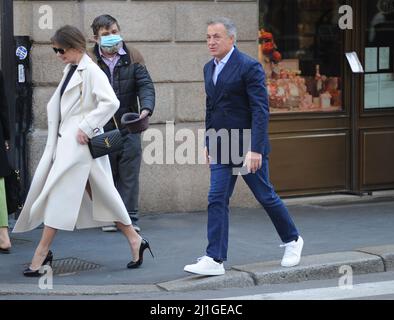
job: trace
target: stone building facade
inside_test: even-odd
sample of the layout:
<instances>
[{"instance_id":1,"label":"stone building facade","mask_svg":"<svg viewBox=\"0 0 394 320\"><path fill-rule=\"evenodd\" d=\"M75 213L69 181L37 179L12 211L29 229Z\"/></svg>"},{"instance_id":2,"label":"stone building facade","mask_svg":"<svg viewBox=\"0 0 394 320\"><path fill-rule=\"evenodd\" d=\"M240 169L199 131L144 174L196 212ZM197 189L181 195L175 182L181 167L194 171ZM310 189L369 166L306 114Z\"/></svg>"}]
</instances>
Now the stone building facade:
<instances>
[{"instance_id":1,"label":"stone building facade","mask_svg":"<svg viewBox=\"0 0 394 320\"><path fill-rule=\"evenodd\" d=\"M29 141L29 158L30 172L33 173L44 147L47 135L46 112L46 104L61 78L64 66L57 60L50 46L49 39L57 28L66 24L71 24L80 28L88 38L92 39L90 24L97 15L108 13L118 19L122 30L122 35L126 42L141 51L154 81L157 95L156 110L151 120L151 129L158 129L165 137L166 127L175 124L175 133L182 129L192 129L197 138L197 129L204 129L205 97L203 86L203 66L210 58L208 54L205 41L206 23L208 19L218 16L227 16L233 19L238 27L238 45L240 49L257 58L258 10L258 2L246 0L196 1L131 1L81 0L79 1L14 1L14 35L30 36L33 43L31 60L33 73L33 121ZM144 162L141 169L140 212L176 212L206 210L209 182L209 170L205 164L157 164L149 165ZM234 206L256 206L255 201L243 182L239 182L233 201ZM53 21L44 20L52 10ZM144 141L144 147L148 145L151 141ZM181 143L177 141L175 148ZM52 22L52 29L48 29Z\"/></svg>"}]
</instances>

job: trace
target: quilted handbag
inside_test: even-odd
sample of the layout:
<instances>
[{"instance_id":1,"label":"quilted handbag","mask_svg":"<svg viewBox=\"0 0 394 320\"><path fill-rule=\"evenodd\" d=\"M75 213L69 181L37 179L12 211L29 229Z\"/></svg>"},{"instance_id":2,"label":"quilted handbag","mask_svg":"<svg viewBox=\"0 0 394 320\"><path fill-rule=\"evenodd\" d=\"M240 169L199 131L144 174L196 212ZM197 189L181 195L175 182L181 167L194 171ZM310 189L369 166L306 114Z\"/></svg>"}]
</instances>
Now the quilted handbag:
<instances>
[{"instance_id":1,"label":"quilted handbag","mask_svg":"<svg viewBox=\"0 0 394 320\"><path fill-rule=\"evenodd\" d=\"M91 154L94 159L114 152L122 150L123 146L123 140L121 132L118 128L110 131L102 133L102 134L95 136L89 140L88 144Z\"/></svg>"},{"instance_id":2,"label":"quilted handbag","mask_svg":"<svg viewBox=\"0 0 394 320\"><path fill-rule=\"evenodd\" d=\"M113 119L116 129L109 131L93 137L89 139L88 146L91 154L94 159L98 158L123 149L123 142L122 133L119 128L116 120L114 116ZM82 92L82 83L80 86L80 99L81 107L83 107ZM95 130L99 130L97 127Z\"/></svg>"}]
</instances>

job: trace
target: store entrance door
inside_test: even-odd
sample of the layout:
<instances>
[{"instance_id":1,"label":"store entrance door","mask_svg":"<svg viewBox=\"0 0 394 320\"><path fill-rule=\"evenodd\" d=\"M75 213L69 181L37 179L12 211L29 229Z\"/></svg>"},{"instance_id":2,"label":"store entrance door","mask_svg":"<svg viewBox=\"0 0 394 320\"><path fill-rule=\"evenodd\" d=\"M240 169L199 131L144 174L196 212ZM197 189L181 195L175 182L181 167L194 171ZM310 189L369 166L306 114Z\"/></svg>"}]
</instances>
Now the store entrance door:
<instances>
[{"instance_id":1,"label":"store entrance door","mask_svg":"<svg viewBox=\"0 0 394 320\"><path fill-rule=\"evenodd\" d=\"M394 189L394 0L368 0L361 3L360 10L362 19L360 28L365 31L360 33L359 46L359 51L363 59L365 75L359 78L359 105L357 119L357 129L359 141L359 150L358 157L359 161L357 186L360 191L369 191L389 189Z\"/></svg>"}]
</instances>

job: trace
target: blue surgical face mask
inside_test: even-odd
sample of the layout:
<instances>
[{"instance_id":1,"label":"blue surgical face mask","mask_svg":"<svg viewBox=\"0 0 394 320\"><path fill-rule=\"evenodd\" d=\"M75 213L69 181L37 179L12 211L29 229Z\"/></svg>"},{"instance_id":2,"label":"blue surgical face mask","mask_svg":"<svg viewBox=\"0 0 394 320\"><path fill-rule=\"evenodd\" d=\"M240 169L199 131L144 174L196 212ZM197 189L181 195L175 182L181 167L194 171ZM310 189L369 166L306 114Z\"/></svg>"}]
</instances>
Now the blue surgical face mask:
<instances>
[{"instance_id":1,"label":"blue surgical face mask","mask_svg":"<svg viewBox=\"0 0 394 320\"><path fill-rule=\"evenodd\" d=\"M113 35L103 36L101 37L100 44L101 47L113 47L118 45L123 40L121 36L120 35L112 34Z\"/></svg>"}]
</instances>

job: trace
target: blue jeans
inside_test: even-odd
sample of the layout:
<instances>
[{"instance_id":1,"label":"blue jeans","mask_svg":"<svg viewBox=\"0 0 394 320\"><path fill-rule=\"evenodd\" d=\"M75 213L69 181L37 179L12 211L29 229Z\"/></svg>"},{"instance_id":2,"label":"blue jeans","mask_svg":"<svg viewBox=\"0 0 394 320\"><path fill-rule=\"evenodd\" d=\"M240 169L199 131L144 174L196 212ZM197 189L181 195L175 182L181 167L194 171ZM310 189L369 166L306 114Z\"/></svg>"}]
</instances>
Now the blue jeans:
<instances>
[{"instance_id":1,"label":"blue jeans","mask_svg":"<svg viewBox=\"0 0 394 320\"><path fill-rule=\"evenodd\" d=\"M229 221L229 201L234 189L238 175L233 175L233 167L229 165L217 164L213 164L209 166L211 171L210 185L210 189L208 197L208 223L207 227L208 245L206 252L207 256L218 260L227 261ZM286 207L280 198L275 192L269 180L269 174L268 157L263 157L263 161L262 168L258 170L255 174L249 174L242 176L246 183L253 193L255 197L264 208L274 225L282 241L287 243L298 239L298 232L292 219Z\"/></svg>"}]
</instances>

